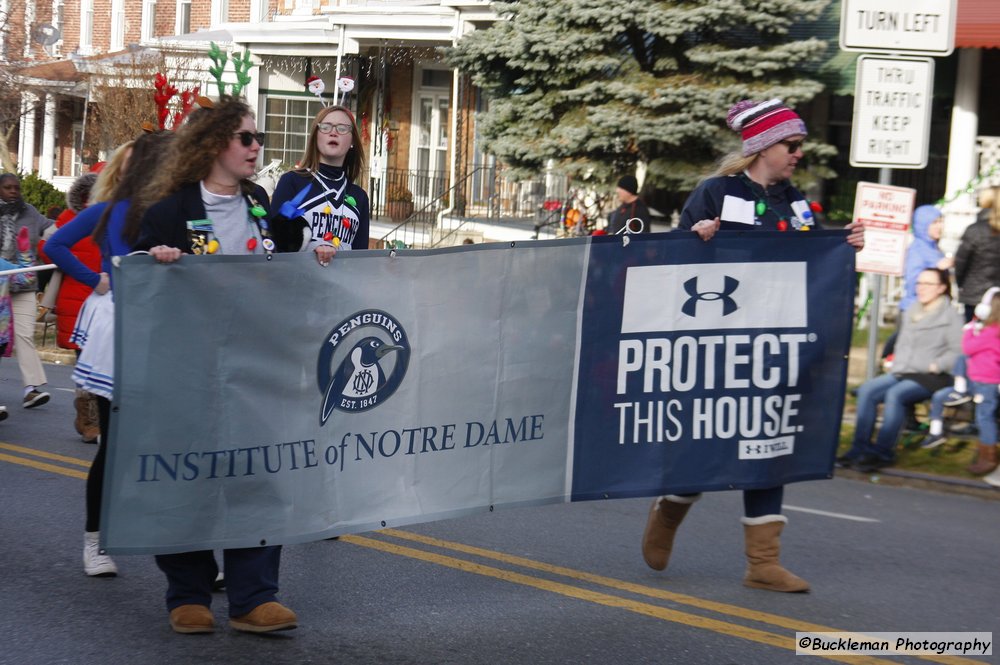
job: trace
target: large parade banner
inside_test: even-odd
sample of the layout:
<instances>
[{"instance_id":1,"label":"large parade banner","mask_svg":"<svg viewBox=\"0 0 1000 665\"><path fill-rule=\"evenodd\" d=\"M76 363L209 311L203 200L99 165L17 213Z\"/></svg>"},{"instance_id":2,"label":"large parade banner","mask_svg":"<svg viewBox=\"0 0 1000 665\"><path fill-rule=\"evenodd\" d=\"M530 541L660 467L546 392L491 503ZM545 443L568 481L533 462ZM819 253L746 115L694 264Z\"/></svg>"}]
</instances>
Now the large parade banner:
<instances>
[{"instance_id":1,"label":"large parade banner","mask_svg":"<svg viewBox=\"0 0 1000 665\"><path fill-rule=\"evenodd\" d=\"M175 265L157 265L148 256L127 257L115 269L116 379L103 506L102 537L110 552L155 553L293 543L516 506L721 489L761 487L830 476L843 405L854 292L854 254L841 231L722 233L709 242L681 233L469 246L439 250L344 252L323 269L310 253L261 257L185 256Z\"/></svg>"}]
</instances>

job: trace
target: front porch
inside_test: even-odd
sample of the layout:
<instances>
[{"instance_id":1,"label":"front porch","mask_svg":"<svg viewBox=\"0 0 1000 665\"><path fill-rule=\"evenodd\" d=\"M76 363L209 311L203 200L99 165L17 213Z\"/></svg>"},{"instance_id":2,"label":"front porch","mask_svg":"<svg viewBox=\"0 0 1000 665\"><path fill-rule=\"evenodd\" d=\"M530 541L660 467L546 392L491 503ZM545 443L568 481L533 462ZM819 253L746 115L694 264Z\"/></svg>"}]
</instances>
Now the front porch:
<instances>
[{"instance_id":1,"label":"front porch","mask_svg":"<svg viewBox=\"0 0 1000 665\"><path fill-rule=\"evenodd\" d=\"M465 174L451 187L448 172L388 169L383 176L371 179L369 192L372 203L372 239L380 239L380 247L428 248L455 245L465 242L501 242L551 238L563 235L562 211L573 193L568 178L554 173L527 180L514 180L506 176L502 168L494 163L469 166Z\"/></svg>"}]
</instances>

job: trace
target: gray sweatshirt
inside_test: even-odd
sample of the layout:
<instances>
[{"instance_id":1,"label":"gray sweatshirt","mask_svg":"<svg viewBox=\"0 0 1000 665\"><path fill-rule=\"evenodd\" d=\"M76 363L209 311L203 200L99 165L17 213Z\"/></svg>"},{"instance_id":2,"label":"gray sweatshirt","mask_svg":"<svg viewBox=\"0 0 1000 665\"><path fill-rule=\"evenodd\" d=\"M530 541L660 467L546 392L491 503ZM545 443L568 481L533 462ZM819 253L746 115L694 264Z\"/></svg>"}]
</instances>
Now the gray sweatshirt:
<instances>
[{"instance_id":1,"label":"gray sweatshirt","mask_svg":"<svg viewBox=\"0 0 1000 665\"><path fill-rule=\"evenodd\" d=\"M917 302L906 310L900 331L896 342L892 370L892 374L921 373L951 373L955 362L961 353L962 329L964 322L961 316L952 306L949 298L944 297L934 309L924 314L919 320L914 319L923 309Z\"/></svg>"}]
</instances>

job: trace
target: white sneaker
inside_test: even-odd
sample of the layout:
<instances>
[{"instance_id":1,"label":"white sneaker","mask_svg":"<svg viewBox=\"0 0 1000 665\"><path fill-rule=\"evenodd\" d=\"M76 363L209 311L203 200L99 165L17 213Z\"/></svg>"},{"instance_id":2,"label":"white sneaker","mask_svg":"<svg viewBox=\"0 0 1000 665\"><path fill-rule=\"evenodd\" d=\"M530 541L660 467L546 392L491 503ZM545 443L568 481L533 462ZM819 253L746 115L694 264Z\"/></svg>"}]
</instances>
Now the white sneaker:
<instances>
[{"instance_id":1,"label":"white sneaker","mask_svg":"<svg viewBox=\"0 0 1000 665\"><path fill-rule=\"evenodd\" d=\"M113 560L100 549L99 542L99 532L85 532L83 556L83 561L85 572L88 576L111 577L117 575L117 568Z\"/></svg>"},{"instance_id":2,"label":"white sneaker","mask_svg":"<svg viewBox=\"0 0 1000 665\"><path fill-rule=\"evenodd\" d=\"M983 477L982 480L994 487L1000 488L1000 467L991 473Z\"/></svg>"}]
</instances>

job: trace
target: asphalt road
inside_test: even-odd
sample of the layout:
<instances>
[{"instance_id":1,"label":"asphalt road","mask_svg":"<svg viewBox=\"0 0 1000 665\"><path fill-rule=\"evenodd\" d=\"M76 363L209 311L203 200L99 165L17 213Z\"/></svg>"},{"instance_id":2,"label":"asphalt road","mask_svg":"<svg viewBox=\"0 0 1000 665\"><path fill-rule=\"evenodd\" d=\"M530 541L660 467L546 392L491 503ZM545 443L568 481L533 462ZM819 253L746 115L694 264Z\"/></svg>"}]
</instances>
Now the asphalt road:
<instances>
[{"instance_id":1,"label":"asphalt road","mask_svg":"<svg viewBox=\"0 0 1000 665\"><path fill-rule=\"evenodd\" d=\"M15 363L0 364L0 400L12 413L0 426L0 561L5 578L0 588L0 663L18 665L60 663L397 663L401 664L588 663L756 664L830 662L830 658L795 655L795 631L986 631L1000 636L1000 503L972 497L838 479L796 484L787 488L782 562L813 585L810 594L786 595L744 588L740 493L711 493L695 506L682 527L670 569L660 574L646 568L637 549L649 501L623 500L519 509L284 548L281 599L299 614L299 630L263 637L237 633L225 627L211 635L175 635L169 628L163 602L164 580L149 556L116 557L122 574L113 579L86 578L81 565L85 471L95 447L81 443L72 428L72 393L68 367L47 365L53 401L39 409L22 410ZM997 662L996 657L868 657L846 658L853 663ZM213 609L224 626L226 597L218 594Z\"/></svg>"}]
</instances>

